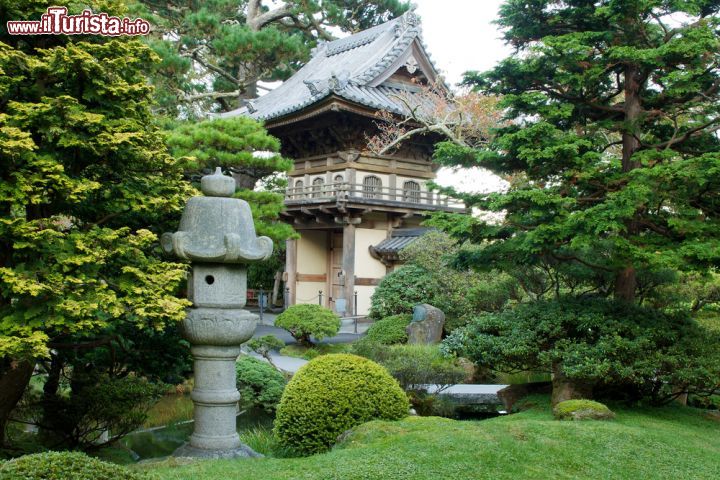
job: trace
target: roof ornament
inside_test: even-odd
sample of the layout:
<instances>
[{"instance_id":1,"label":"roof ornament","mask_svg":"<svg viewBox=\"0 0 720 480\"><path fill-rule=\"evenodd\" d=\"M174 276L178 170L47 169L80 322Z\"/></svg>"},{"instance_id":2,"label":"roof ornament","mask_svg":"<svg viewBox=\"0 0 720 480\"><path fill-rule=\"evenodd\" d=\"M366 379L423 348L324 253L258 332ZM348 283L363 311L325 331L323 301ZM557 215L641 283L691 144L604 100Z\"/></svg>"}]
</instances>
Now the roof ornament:
<instances>
[{"instance_id":1,"label":"roof ornament","mask_svg":"<svg viewBox=\"0 0 720 480\"><path fill-rule=\"evenodd\" d=\"M414 9L411 9L403 14L395 25L394 28L394 35L396 38L402 35L402 33L409 29L416 27L420 25L420 18L414 11Z\"/></svg>"},{"instance_id":2,"label":"roof ornament","mask_svg":"<svg viewBox=\"0 0 720 480\"><path fill-rule=\"evenodd\" d=\"M407 59L405 65L404 65L406 69L410 74L414 74L417 71L418 67L418 62L416 58L412 55L410 55Z\"/></svg>"},{"instance_id":3,"label":"roof ornament","mask_svg":"<svg viewBox=\"0 0 720 480\"><path fill-rule=\"evenodd\" d=\"M322 39L317 42L316 46L311 49L311 56L313 57L322 52L326 49L328 42Z\"/></svg>"},{"instance_id":4,"label":"roof ornament","mask_svg":"<svg viewBox=\"0 0 720 480\"><path fill-rule=\"evenodd\" d=\"M248 112L252 114L253 113L257 112L257 108L255 106L252 101L244 100L242 102L246 108Z\"/></svg>"},{"instance_id":5,"label":"roof ornament","mask_svg":"<svg viewBox=\"0 0 720 480\"><path fill-rule=\"evenodd\" d=\"M313 97L318 95L322 93L322 80L304 80L303 82L309 90L311 94Z\"/></svg>"},{"instance_id":6,"label":"roof ornament","mask_svg":"<svg viewBox=\"0 0 720 480\"><path fill-rule=\"evenodd\" d=\"M349 81L350 75L349 71L343 70L338 73L334 72L331 73L331 77L328 81L328 87L333 91L339 91L344 89L347 85Z\"/></svg>"}]
</instances>

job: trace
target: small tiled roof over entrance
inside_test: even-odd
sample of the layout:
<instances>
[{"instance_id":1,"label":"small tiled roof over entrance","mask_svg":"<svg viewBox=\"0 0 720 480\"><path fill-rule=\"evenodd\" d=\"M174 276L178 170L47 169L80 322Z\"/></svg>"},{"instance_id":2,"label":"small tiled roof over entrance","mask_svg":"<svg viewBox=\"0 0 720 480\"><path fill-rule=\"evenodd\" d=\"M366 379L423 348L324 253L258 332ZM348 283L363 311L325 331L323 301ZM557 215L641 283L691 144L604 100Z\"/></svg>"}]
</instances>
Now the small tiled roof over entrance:
<instances>
[{"instance_id":1,"label":"small tiled roof over entrance","mask_svg":"<svg viewBox=\"0 0 720 480\"><path fill-rule=\"evenodd\" d=\"M391 236L374 246L370 246L369 249L372 256L386 263L393 263L399 261L399 254L401 250L409 245L423 235L433 229L425 228L409 228L407 229L397 229L392 232Z\"/></svg>"},{"instance_id":2,"label":"small tiled roof over entrance","mask_svg":"<svg viewBox=\"0 0 720 480\"><path fill-rule=\"evenodd\" d=\"M246 103L244 107L218 115L222 117L246 116L265 121L276 119L292 114L332 96L376 110L386 110L399 114L407 113L405 105L395 97L400 91L410 92L419 91L418 87L404 82L392 82L389 77L403 67L411 74L419 70L429 80L438 81L438 74L430 59L422 42L419 17L411 11L395 19L345 38L321 44L314 49L310 61L280 86L265 95Z\"/></svg>"}]
</instances>

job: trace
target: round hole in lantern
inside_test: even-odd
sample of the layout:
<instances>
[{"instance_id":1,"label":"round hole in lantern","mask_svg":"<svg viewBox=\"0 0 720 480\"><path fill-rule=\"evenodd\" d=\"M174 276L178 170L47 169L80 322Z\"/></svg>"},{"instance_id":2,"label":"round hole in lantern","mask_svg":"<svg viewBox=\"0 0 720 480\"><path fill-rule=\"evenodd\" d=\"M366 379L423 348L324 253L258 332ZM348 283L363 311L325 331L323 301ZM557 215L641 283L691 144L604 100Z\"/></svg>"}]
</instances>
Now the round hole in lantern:
<instances>
[{"instance_id":1,"label":"round hole in lantern","mask_svg":"<svg viewBox=\"0 0 720 480\"><path fill-rule=\"evenodd\" d=\"M210 275L207 275L205 278L205 280L208 285L212 285L214 282L215 281L214 276Z\"/></svg>"}]
</instances>

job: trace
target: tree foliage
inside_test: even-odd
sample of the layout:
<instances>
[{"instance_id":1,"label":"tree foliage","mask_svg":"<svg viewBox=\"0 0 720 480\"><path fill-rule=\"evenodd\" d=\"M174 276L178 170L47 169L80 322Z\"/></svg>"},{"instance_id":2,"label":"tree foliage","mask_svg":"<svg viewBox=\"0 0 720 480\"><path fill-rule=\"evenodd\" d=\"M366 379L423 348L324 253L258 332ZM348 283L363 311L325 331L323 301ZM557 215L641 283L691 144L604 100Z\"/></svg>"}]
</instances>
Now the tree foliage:
<instances>
[{"instance_id":1,"label":"tree foliage","mask_svg":"<svg viewBox=\"0 0 720 480\"><path fill-rule=\"evenodd\" d=\"M49 359L67 349L111 348L120 335L135 335L144 330L162 331L183 317L187 302L175 296L186 267L160 259L157 234L176 220L184 201L193 189L183 180L181 167L167 153L162 134L151 118L151 89L143 72L150 69L157 57L137 39L67 36L11 36L0 32L0 258L0 382L19 364L32 365L36 359ZM5 18L32 19L56 2L2 2L0 8ZM79 13L84 5L111 14L124 14L119 2L58 2ZM13 395L20 384L3 385L0 397ZM6 403L0 402L0 429L4 427Z\"/></svg>"},{"instance_id":2,"label":"tree foliage","mask_svg":"<svg viewBox=\"0 0 720 480\"><path fill-rule=\"evenodd\" d=\"M720 127L720 4L715 1L610 0L567 2L552 0L508 0L501 8L499 22L507 42L517 50L490 72L467 74L465 82L483 94L500 95L509 124L501 127L486 148L472 149L449 143L439 146L435 159L449 165L486 167L510 181L507 192L463 196L469 205L506 214L502 223L468 222L459 234L477 241L492 240L464 260L477 266L550 270L552 275L563 275L582 285L578 290L593 291L630 301L636 300L644 276L663 270L704 270L720 261L719 236L720 142L716 133ZM449 227L450 217L440 216L434 224Z\"/></svg>"},{"instance_id":3,"label":"tree foliage","mask_svg":"<svg viewBox=\"0 0 720 480\"><path fill-rule=\"evenodd\" d=\"M329 309L316 304L298 304L289 307L275 319L275 326L286 330L299 342L304 345L308 346L312 345L311 337L317 340L322 340L323 338L335 336L339 331L340 327L340 319L336 313Z\"/></svg>"},{"instance_id":4,"label":"tree foliage","mask_svg":"<svg viewBox=\"0 0 720 480\"><path fill-rule=\"evenodd\" d=\"M499 313L489 313L478 316L466 326L453 332L442 344L444 351L471 359L479 366L509 373L523 371L552 372L554 376L553 395L557 400L568 383L581 395L592 395L594 388L620 386L631 399L647 398L658 403L667 401L685 393L707 394L720 389L720 340L718 334L700 326L684 312L666 313L653 309L605 299L563 300L524 303Z\"/></svg>"},{"instance_id":5,"label":"tree foliage","mask_svg":"<svg viewBox=\"0 0 720 480\"><path fill-rule=\"evenodd\" d=\"M336 31L355 33L399 15L408 9L409 3L399 0L327 0L264 2L260 0L243 0L239 1L211 0L200 2L139 0L133 4L133 11L151 22L155 27L148 43L161 58L153 77L159 103L165 113L174 117L178 114L189 116L212 110L230 110L238 107L240 98L255 98L258 80L282 80L288 77L308 59L311 50L320 41L332 40Z\"/></svg>"},{"instance_id":6,"label":"tree foliage","mask_svg":"<svg viewBox=\"0 0 720 480\"><path fill-rule=\"evenodd\" d=\"M204 172L212 170L216 167L222 167L230 171L238 184L237 197L247 201L250 205L259 235L267 235L277 242L283 241L295 233L291 227L278 221L279 214L283 207L283 195L273 191L285 184L278 184L277 176L289 172L293 163L279 154L280 144L277 139L269 135L260 123L245 117L231 117L205 120L201 122L174 122L172 130L168 134L167 142L171 152L178 160L187 175L197 179ZM269 190L257 182L269 183Z\"/></svg>"},{"instance_id":7,"label":"tree foliage","mask_svg":"<svg viewBox=\"0 0 720 480\"><path fill-rule=\"evenodd\" d=\"M446 315L446 330L450 330L463 323L464 317L474 312L500 310L509 300L518 298L515 280L507 274L498 272L476 272L464 265L456 267L453 263L456 255L463 250L456 240L445 233L437 231L430 231L400 251L400 258L405 264L385 277L373 294L369 316L375 319L381 319L392 315L412 313L414 305L428 303L442 310Z\"/></svg>"}]
</instances>

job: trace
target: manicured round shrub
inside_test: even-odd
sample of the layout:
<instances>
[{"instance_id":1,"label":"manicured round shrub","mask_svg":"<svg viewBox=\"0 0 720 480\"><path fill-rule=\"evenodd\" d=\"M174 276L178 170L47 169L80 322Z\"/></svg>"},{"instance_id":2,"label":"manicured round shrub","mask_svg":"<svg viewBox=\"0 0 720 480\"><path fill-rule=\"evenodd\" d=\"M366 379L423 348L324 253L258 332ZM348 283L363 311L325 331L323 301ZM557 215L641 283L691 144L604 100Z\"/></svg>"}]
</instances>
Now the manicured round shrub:
<instances>
[{"instance_id":1,"label":"manicured round shrub","mask_svg":"<svg viewBox=\"0 0 720 480\"><path fill-rule=\"evenodd\" d=\"M601 403L595 401L583 399L577 399L575 400L569 400L558 403L553 410L553 414L557 420L610 420L616 416L608 407Z\"/></svg>"},{"instance_id":2,"label":"manicured round shrub","mask_svg":"<svg viewBox=\"0 0 720 480\"><path fill-rule=\"evenodd\" d=\"M406 329L412 319L412 315L408 314L396 314L377 321L371 325L365 337L371 341L387 345L406 343L407 337Z\"/></svg>"},{"instance_id":3,"label":"manicured round shrub","mask_svg":"<svg viewBox=\"0 0 720 480\"><path fill-rule=\"evenodd\" d=\"M313 344L310 339L311 335L316 340L320 340L327 337L331 337L337 334L340 328L340 320L337 314L331 310L315 304L302 304L291 306L277 317L274 324L275 326L286 330L300 343L308 346Z\"/></svg>"},{"instance_id":4,"label":"manicured round shrub","mask_svg":"<svg viewBox=\"0 0 720 480\"><path fill-rule=\"evenodd\" d=\"M143 480L149 478L144 474L133 472L121 466L101 461L79 452L47 452L23 456L0 465L0 477L4 480L136 480Z\"/></svg>"},{"instance_id":5,"label":"manicured round shrub","mask_svg":"<svg viewBox=\"0 0 720 480\"><path fill-rule=\"evenodd\" d=\"M245 408L262 408L269 412L273 412L279 402L286 384L285 376L267 362L242 354L236 362L237 386L241 396L240 405Z\"/></svg>"},{"instance_id":6,"label":"manicured round shrub","mask_svg":"<svg viewBox=\"0 0 720 480\"><path fill-rule=\"evenodd\" d=\"M374 419L395 420L407 416L409 407L408 398L398 384L383 367L365 358L349 354L331 354L316 358L301 368L287 385L277 410L274 429L281 445L301 455L308 455L328 450L342 433L358 425Z\"/></svg>"}]
</instances>

